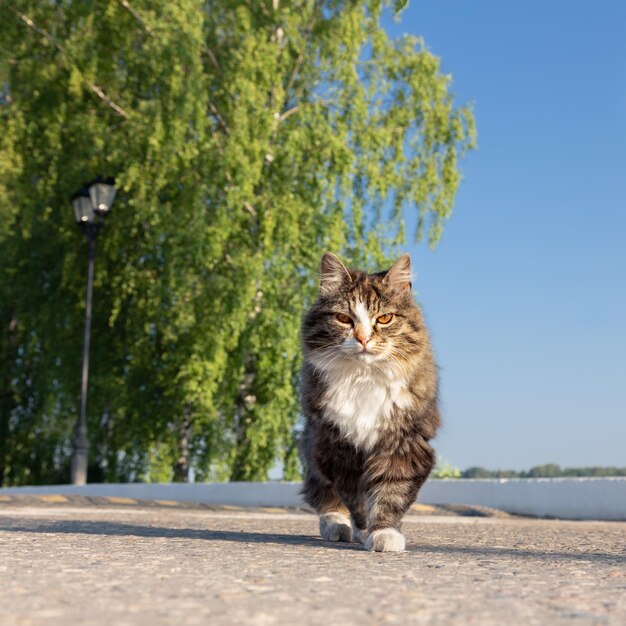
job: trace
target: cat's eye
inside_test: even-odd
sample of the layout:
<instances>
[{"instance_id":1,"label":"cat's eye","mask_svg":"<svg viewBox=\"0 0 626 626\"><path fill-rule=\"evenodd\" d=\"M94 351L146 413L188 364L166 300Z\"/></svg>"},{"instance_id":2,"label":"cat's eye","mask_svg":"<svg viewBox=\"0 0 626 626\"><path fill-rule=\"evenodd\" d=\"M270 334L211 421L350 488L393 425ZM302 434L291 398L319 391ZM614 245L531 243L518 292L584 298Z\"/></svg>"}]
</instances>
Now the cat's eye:
<instances>
[{"instance_id":1,"label":"cat's eye","mask_svg":"<svg viewBox=\"0 0 626 626\"><path fill-rule=\"evenodd\" d=\"M377 323L382 325L389 324L393 318L393 314L388 313L390 314L384 314L378 317L376 321L377 321Z\"/></svg>"},{"instance_id":2,"label":"cat's eye","mask_svg":"<svg viewBox=\"0 0 626 626\"><path fill-rule=\"evenodd\" d=\"M352 324L352 318L349 316L345 314L341 313L337 313L336 315L336 319L340 322L344 324Z\"/></svg>"}]
</instances>

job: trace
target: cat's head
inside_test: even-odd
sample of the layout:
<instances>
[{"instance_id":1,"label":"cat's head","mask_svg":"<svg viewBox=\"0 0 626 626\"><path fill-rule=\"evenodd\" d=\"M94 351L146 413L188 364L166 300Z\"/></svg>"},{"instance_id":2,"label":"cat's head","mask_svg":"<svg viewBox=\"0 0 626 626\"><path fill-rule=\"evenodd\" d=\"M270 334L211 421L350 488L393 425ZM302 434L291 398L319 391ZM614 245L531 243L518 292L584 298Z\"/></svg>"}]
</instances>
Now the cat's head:
<instances>
[{"instance_id":1,"label":"cat's head","mask_svg":"<svg viewBox=\"0 0 626 626\"><path fill-rule=\"evenodd\" d=\"M364 364L396 365L402 368L421 350L426 336L421 314L411 295L411 263L409 254L402 255L388 270L371 275L357 270L348 270L334 254L328 252L322 258L320 276L320 292L318 298L304 319L302 334L305 357L312 365L322 370L330 369L347 361Z\"/></svg>"}]
</instances>

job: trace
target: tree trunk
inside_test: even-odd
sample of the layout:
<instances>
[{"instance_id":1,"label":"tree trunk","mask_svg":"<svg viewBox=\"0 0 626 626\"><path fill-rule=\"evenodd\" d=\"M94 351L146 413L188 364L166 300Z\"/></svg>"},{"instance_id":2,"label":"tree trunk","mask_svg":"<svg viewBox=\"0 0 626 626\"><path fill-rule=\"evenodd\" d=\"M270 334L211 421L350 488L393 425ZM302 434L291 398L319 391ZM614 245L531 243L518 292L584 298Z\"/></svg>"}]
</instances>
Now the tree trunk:
<instances>
[{"instance_id":1,"label":"tree trunk","mask_svg":"<svg viewBox=\"0 0 626 626\"><path fill-rule=\"evenodd\" d=\"M234 481L247 480L251 480L248 458L249 447L250 443L249 438L249 427L252 422L251 410L256 402L256 397L254 394L254 390L256 379L256 374L255 369L256 365L255 360L249 353L245 358L245 372L242 380L239 386L239 391L236 403L237 426L236 445L236 453L231 472L230 480Z\"/></svg>"},{"instance_id":2,"label":"tree trunk","mask_svg":"<svg viewBox=\"0 0 626 626\"><path fill-rule=\"evenodd\" d=\"M178 433L178 451L179 455L174 468L174 482L189 482L190 458L189 448L191 428L191 411L189 405L186 403L183 409L183 414Z\"/></svg>"},{"instance_id":3,"label":"tree trunk","mask_svg":"<svg viewBox=\"0 0 626 626\"><path fill-rule=\"evenodd\" d=\"M4 363L4 369L0 389L0 487L5 486L8 456L9 452L9 422L13 411L15 407L15 400L11 384L11 367L14 357L13 352L16 341L17 321L12 315L8 315L10 322L6 325L6 331L1 352Z\"/></svg>"}]
</instances>

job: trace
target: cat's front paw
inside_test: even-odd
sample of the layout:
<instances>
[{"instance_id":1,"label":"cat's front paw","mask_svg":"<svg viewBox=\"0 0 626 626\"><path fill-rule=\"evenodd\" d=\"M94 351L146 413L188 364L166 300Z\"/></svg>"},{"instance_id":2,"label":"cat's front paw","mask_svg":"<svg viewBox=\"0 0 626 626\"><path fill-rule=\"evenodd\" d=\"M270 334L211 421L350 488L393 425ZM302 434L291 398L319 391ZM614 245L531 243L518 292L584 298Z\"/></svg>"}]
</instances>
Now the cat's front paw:
<instances>
[{"instance_id":1,"label":"cat's front paw","mask_svg":"<svg viewBox=\"0 0 626 626\"><path fill-rule=\"evenodd\" d=\"M320 533L323 539L330 541L339 541L352 542L352 528L350 519L346 516L337 512L331 512L321 515L319 519L320 525Z\"/></svg>"},{"instance_id":2,"label":"cat's front paw","mask_svg":"<svg viewBox=\"0 0 626 626\"><path fill-rule=\"evenodd\" d=\"M400 552L405 550L405 538L399 531L394 528L383 528L372 532L365 543L365 548L370 551L383 552Z\"/></svg>"}]
</instances>

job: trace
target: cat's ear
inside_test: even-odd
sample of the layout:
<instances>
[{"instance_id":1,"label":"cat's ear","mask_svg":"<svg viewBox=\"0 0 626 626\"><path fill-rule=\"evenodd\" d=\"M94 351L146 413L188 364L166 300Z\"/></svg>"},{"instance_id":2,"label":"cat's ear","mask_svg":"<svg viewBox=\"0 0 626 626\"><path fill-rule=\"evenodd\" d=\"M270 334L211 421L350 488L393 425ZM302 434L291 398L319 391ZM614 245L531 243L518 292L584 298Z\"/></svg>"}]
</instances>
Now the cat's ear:
<instances>
[{"instance_id":1,"label":"cat's ear","mask_svg":"<svg viewBox=\"0 0 626 626\"><path fill-rule=\"evenodd\" d=\"M338 258L337 256L330 252L326 252L322 258L320 270L320 290L323 295L328 295L337 291L344 283L348 283L352 280L348 271Z\"/></svg>"},{"instance_id":2,"label":"cat's ear","mask_svg":"<svg viewBox=\"0 0 626 626\"><path fill-rule=\"evenodd\" d=\"M410 254L406 253L399 258L386 273L384 281L390 288L401 291L402 290L410 290L412 285L411 266Z\"/></svg>"}]
</instances>

